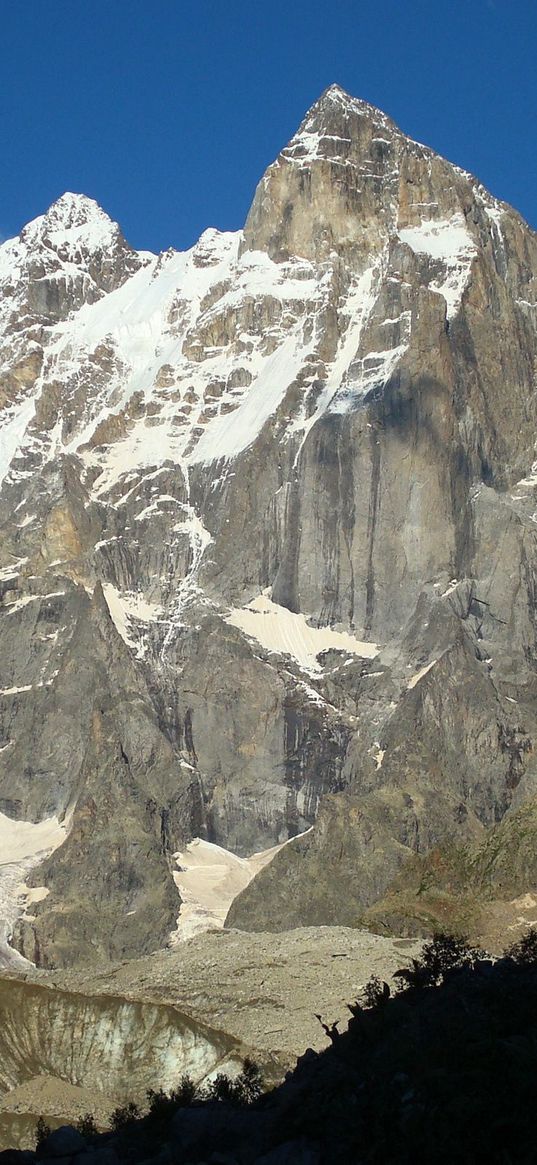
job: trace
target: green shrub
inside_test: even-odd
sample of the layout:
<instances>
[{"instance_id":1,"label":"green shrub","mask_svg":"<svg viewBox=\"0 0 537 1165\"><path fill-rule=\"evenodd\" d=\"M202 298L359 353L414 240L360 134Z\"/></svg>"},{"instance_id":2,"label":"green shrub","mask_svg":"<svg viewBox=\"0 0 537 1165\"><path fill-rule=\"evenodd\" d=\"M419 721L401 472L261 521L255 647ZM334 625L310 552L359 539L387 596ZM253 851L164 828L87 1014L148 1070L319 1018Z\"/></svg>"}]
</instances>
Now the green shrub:
<instances>
[{"instance_id":1,"label":"green shrub","mask_svg":"<svg viewBox=\"0 0 537 1165\"><path fill-rule=\"evenodd\" d=\"M260 1069L256 1062L246 1058L243 1063L243 1070L237 1077L232 1078L223 1073L219 1073L206 1088L204 1098L208 1100L216 1100L229 1103L246 1105L254 1102L263 1092L263 1083Z\"/></svg>"},{"instance_id":2,"label":"green shrub","mask_svg":"<svg viewBox=\"0 0 537 1165\"><path fill-rule=\"evenodd\" d=\"M236 1078L235 1083L236 1096L240 1103L248 1104L252 1103L260 1097L264 1089L263 1078L258 1064L249 1058L246 1058L243 1063L243 1068L241 1074Z\"/></svg>"},{"instance_id":3,"label":"green shrub","mask_svg":"<svg viewBox=\"0 0 537 1165\"><path fill-rule=\"evenodd\" d=\"M170 1097L176 1107L188 1107L197 1098L197 1090L196 1086L192 1080L188 1075L183 1075L178 1088L172 1090Z\"/></svg>"},{"instance_id":4,"label":"green shrub","mask_svg":"<svg viewBox=\"0 0 537 1165\"><path fill-rule=\"evenodd\" d=\"M117 1132L136 1121L140 1116L140 1111L138 1106L134 1102L130 1102L125 1105L117 1107L113 1112L111 1116L111 1126L112 1130Z\"/></svg>"},{"instance_id":5,"label":"green shrub","mask_svg":"<svg viewBox=\"0 0 537 1165\"><path fill-rule=\"evenodd\" d=\"M88 1112L78 1120L76 1127L83 1137L90 1138L98 1135L98 1131L93 1114Z\"/></svg>"},{"instance_id":6,"label":"green shrub","mask_svg":"<svg viewBox=\"0 0 537 1165\"><path fill-rule=\"evenodd\" d=\"M172 1116L178 1108L187 1107L196 1099L197 1093L196 1086L188 1075L184 1075L181 1080L179 1086L167 1093L162 1088L157 1090L150 1089L146 1093L149 1105L149 1117L161 1120L165 1120Z\"/></svg>"},{"instance_id":7,"label":"green shrub","mask_svg":"<svg viewBox=\"0 0 537 1165\"><path fill-rule=\"evenodd\" d=\"M364 1006L367 1008L376 1008L384 1004L390 997L390 987L377 976L373 975L363 989L362 994ZM351 1011L355 1016L357 1009L359 1012L359 1004L348 1005ZM355 1009L353 1012L353 1005Z\"/></svg>"},{"instance_id":8,"label":"green shrub","mask_svg":"<svg viewBox=\"0 0 537 1165\"><path fill-rule=\"evenodd\" d=\"M430 941L424 944L420 959L412 959L412 966L395 972L395 976L407 988L419 988L437 986L444 981L446 975L455 970L473 969L477 961L484 956L484 952L470 945L466 939L443 933L436 933Z\"/></svg>"}]
</instances>

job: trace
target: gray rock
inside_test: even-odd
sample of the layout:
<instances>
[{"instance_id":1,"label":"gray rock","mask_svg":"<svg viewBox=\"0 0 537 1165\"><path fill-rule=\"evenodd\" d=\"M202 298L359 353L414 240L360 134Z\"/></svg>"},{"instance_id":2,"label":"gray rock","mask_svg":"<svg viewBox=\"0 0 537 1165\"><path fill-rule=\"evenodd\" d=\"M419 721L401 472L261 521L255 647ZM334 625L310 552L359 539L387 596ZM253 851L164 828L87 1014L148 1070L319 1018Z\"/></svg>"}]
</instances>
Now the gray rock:
<instances>
[{"instance_id":1,"label":"gray rock","mask_svg":"<svg viewBox=\"0 0 537 1165\"><path fill-rule=\"evenodd\" d=\"M43 967L91 964L148 953L167 942L179 913L174 854L196 835L245 855L294 838L234 903L228 919L234 926L276 928L338 921L354 927L387 892L405 863L437 846L474 845L512 810L536 796L537 686L535 492L537 317L537 238L515 211L495 200L475 179L404 135L386 115L331 85L261 180L241 238L206 231L187 258L137 254L92 200L66 195L7 247L0 285L0 409L9 457L0 491L0 638L3 680L0 692L0 812L30 822L69 815L69 836L49 856L35 854L0 876L0 905L18 952ZM290 653L289 613L303 616L311 628L339 628L370 646L349 654L327 637L318 659ZM255 630L235 615L270 587L281 635L271 640L262 614ZM12 890L22 882L48 890L22 916ZM129 340L135 333L147 347L140 356Z\"/></svg>"}]
</instances>

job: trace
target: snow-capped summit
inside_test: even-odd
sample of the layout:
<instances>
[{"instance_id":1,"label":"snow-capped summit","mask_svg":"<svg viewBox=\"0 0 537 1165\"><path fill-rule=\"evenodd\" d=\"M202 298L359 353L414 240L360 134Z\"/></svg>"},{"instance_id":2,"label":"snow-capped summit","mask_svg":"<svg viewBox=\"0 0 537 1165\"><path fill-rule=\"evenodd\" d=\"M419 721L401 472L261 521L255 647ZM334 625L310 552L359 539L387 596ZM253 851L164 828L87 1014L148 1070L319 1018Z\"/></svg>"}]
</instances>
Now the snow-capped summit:
<instances>
[{"instance_id":1,"label":"snow-capped summit","mask_svg":"<svg viewBox=\"0 0 537 1165\"><path fill-rule=\"evenodd\" d=\"M120 248L128 249L119 227L102 209L95 200L85 195L66 192L52 204L46 212L28 223L17 237L9 240L0 247L0 274L11 267L20 269L28 262L36 262L39 257L46 265L54 264L56 256L64 262L89 263L95 254Z\"/></svg>"},{"instance_id":2,"label":"snow-capped summit","mask_svg":"<svg viewBox=\"0 0 537 1165\"><path fill-rule=\"evenodd\" d=\"M19 332L22 324L27 328L31 322L40 326L57 322L86 303L94 301L120 284L147 261L147 256L139 255L128 246L119 227L101 208L95 200L85 195L66 192L52 204L46 212L26 225L18 237L7 241L0 248L0 336Z\"/></svg>"},{"instance_id":3,"label":"snow-capped summit","mask_svg":"<svg viewBox=\"0 0 537 1165\"><path fill-rule=\"evenodd\" d=\"M66 191L53 202L45 213L23 229L27 230L38 223L44 227L55 228L63 227L68 229L82 226L91 222L103 222L110 223L110 220L96 200L84 194Z\"/></svg>"},{"instance_id":4,"label":"snow-capped summit","mask_svg":"<svg viewBox=\"0 0 537 1165\"><path fill-rule=\"evenodd\" d=\"M323 114L337 118L344 116L355 115L368 117L374 122L390 128L396 132L400 132L395 123L382 110L363 99L355 97L350 94L337 83L331 83L309 109L300 127L312 122L316 116Z\"/></svg>"},{"instance_id":5,"label":"snow-capped summit","mask_svg":"<svg viewBox=\"0 0 537 1165\"><path fill-rule=\"evenodd\" d=\"M95 200L85 195L66 192L51 205L45 214L32 221L22 230L20 238L29 247L43 244L57 251L66 248L72 252L75 247L80 251L85 250L92 251L113 245L117 238L121 233L118 225L112 221Z\"/></svg>"}]
</instances>

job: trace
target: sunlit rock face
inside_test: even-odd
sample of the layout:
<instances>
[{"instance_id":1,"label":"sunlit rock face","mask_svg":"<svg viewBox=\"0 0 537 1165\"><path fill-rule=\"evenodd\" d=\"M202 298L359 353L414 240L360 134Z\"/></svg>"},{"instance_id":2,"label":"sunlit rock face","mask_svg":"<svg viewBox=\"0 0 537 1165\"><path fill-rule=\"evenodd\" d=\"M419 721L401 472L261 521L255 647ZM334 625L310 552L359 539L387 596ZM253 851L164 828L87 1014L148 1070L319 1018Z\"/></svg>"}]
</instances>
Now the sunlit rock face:
<instances>
[{"instance_id":1,"label":"sunlit rock face","mask_svg":"<svg viewBox=\"0 0 537 1165\"><path fill-rule=\"evenodd\" d=\"M147 952L167 941L180 911L172 857L198 835L245 857L315 828L258 874L231 910L239 925L359 920L408 856L452 839L471 840L534 792L535 674L535 377L537 365L537 238L515 212L489 195L474 178L407 138L385 115L333 86L321 96L258 187L243 233L206 232L189 253L137 254L91 199L68 194L0 251L0 327L2 331L0 466L2 688L0 692L0 811L13 819L69 821L68 838L27 876L48 891L15 926L14 941L26 958L50 966ZM297 893L281 895L276 871L284 868ZM332 879L322 895L315 892L320 868ZM390 860L377 859L381 841Z\"/></svg>"}]
</instances>

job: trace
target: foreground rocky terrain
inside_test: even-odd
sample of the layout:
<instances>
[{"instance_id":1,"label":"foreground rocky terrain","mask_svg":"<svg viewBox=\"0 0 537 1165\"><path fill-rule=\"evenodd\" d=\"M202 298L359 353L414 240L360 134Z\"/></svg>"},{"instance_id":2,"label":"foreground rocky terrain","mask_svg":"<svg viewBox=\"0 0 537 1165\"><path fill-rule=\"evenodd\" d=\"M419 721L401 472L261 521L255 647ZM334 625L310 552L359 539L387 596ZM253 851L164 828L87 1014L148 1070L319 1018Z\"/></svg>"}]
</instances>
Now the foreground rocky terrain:
<instances>
[{"instance_id":1,"label":"foreground rocky terrain","mask_svg":"<svg viewBox=\"0 0 537 1165\"><path fill-rule=\"evenodd\" d=\"M0 1147L33 1147L37 1118L42 1115L53 1128L68 1120L75 1123L90 1112L100 1129L108 1128L113 1109L131 1100L146 1108L146 1090L173 1090L186 1072L199 1087L221 1072L235 1074L246 1056L254 1057L261 1067L266 1084L278 1084L309 1046L320 1051L329 1041L316 1016L317 1011L328 1025L345 1020L347 999L358 995L372 974L390 982L395 971L419 952L419 944L342 928L325 927L292 931L281 935L228 932L201 934L180 947L84 974L79 971L44 972L30 969L0 977Z\"/></svg>"},{"instance_id":2,"label":"foreground rocky terrain","mask_svg":"<svg viewBox=\"0 0 537 1165\"><path fill-rule=\"evenodd\" d=\"M64 1127L52 1132L41 1127L37 1153L5 1154L5 1165L27 1165L50 1160L67 1165L184 1165L187 1161L195 1165L414 1165L421 1161L468 1165L487 1160L493 1165L531 1165L535 1160L534 1098L536 1058L535 1011L537 984L537 932L533 931L496 963L459 941L443 937L425 944L419 958L399 974L397 994L375 979L348 1009L348 1030L331 1030L330 1046L320 1054L310 1048L280 1086L261 1095L255 1066L247 1063L235 1084L221 1075L208 1095L201 1096L184 1080L172 1096L163 1092L149 1096L149 1109L144 1116L125 1108L115 1114L111 1131L102 1137L85 1122L79 1130Z\"/></svg>"},{"instance_id":3,"label":"foreground rocky terrain","mask_svg":"<svg viewBox=\"0 0 537 1165\"><path fill-rule=\"evenodd\" d=\"M198 836L244 857L289 840L233 900L227 923L259 932L338 923L407 932L431 928L439 913L461 914L456 878L418 877L416 863L443 870L452 847L481 874L477 898L515 901L534 887L532 858L511 862L519 812L530 830L536 791L535 487L537 331L537 238L515 211L490 196L474 178L406 137L384 114L333 86L324 93L261 181L242 233L207 231L189 253L137 254L92 199L68 193L0 250L1 559L0 834L11 846L0 873L3 927L22 956L44 968L90 965L149 953L182 934L175 855Z\"/></svg>"}]
</instances>

